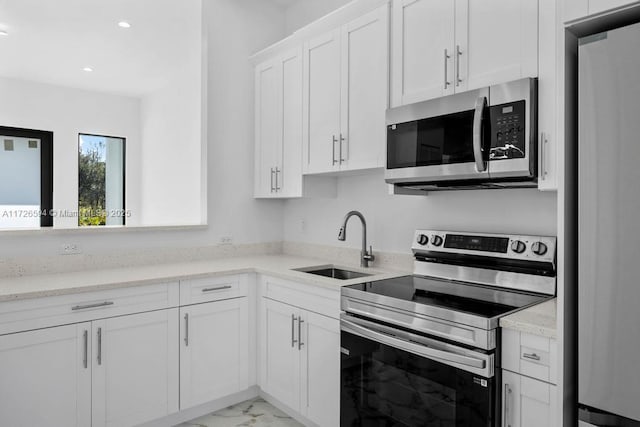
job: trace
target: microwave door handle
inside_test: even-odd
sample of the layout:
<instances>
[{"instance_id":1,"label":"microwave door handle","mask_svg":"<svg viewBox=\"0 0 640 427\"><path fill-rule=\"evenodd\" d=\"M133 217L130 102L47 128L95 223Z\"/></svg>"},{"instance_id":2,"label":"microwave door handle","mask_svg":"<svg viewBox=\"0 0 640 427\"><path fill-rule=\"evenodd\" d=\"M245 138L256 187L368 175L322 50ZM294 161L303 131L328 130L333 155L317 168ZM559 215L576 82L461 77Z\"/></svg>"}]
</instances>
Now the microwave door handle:
<instances>
[{"instance_id":1,"label":"microwave door handle","mask_svg":"<svg viewBox=\"0 0 640 427\"><path fill-rule=\"evenodd\" d=\"M482 96L477 98L475 106L473 125L473 151L475 162L476 172L482 172L486 171L486 165L483 159L482 146L482 123L484 110L486 107L486 97Z\"/></svg>"},{"instance_id":2,"label":"microwave door handle","mask_svg":"<svg viewBox=\"0 0 640 427\"><path fill-rule=\"evenodd\" d=\"M486 361L484 360L458 354L443 350L436 349L422 345L416 342L413 342L372 330L368 328L347 320L341 319L341 328L346 331L399 349L421 355L422 356L439 360L445 362L454 363L480 369L486 369Z\"/></svg>"}]
</instances>

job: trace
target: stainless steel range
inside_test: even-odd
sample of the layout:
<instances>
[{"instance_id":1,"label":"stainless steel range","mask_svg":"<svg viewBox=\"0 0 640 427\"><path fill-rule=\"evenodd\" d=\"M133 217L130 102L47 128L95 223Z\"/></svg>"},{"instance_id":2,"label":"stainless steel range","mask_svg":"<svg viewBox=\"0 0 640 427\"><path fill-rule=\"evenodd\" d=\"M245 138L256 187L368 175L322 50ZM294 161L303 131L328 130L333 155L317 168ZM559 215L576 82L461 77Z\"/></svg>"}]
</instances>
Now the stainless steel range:
<instances>
[{"instance_id":1,"label":"stainless steel range","mask_svg":"<svg viewBox=\"0 0 640 427\"><path fill-rule=\"evenodd\" d=\"M500 422L499 370L500 342L498 324L500 317L554 297L556 287L556 237L463 233L427 230L417 230L412 248L415 258L414 275L342 287L341 305L344 312L341 316L341 426L452 426L461 427L498 426Z\"/></svg>"}]
</instances>

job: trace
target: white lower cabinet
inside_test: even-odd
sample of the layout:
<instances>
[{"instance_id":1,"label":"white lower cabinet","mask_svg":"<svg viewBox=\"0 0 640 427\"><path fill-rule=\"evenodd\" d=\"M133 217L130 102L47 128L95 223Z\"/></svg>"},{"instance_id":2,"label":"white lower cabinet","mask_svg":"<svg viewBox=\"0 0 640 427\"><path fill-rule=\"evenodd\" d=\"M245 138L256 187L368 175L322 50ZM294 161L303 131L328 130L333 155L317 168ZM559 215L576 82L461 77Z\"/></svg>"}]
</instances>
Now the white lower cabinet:
<instances>
[{"instance_id":1,"label":"white lower cabinet","mask_svg":"<svg viewBox=\"0 0 640 427\"><path fill-rule=\"evenodd\" d=\"M177 309L168 309L70 325L0 336L0 425L23 426L45 425L50 426L119 426L134 425L165 416L178 410L178 350Z\"/></svg>"},{"instance_id":2,"label":"white lower cabinet","mask_svg":"<svg viewBox=\"0 0 640 427\"><path fill-rule=\"evenodd\" d=\"M340 341L339 320L266 298L262 298L262 337L261 364L262 387L267 393L319 426L335 427L339 425L340 367L339 345Z\"/></svg>"},{"instance_id":3,"label":"white lower cabinet","mask_svg":"<svg viewBox=\"0 0 640 427\"><path fill-rule=\"evenodd\" d=\"M543 426L552 427L556 426L557 386L508 371L503 370L502 385L502 427L538 427Z\"/></svg>"},{"instance_id":4,"label":"white lower cabinet","mask_svg":"<svg viewBox=\"0 0 640 427\"><path fill-rule=\"evenodd\" d=\"M177 309L164 310L99 320L92 322L92 421L92 427L134 425L168 415L178 411L178 350Z\"/></svg>"},{"instance_id":5,"label":"white lower cabinet","mask_svg":"<svg viewBox=\"0 0 640 427\"><path fill-rule=\"evenodd\" d=\"M180 408L184 409L224 397L243 390L249 387L248 373L249 369L248 355L249 339L248 305L246 297L189 306L180 308Z\"/></svg>"},{"instance_id":6,"label":"white lower cabinet","mask_svg":"<svg viewBox=\"0 0 640 427\"><path fill-rule=\"evenodd\" d=\"M91 323L71 325L0 336L0 426L48 426L57 427L86 426L91 425L91 386L90 343Z\"/></svg>"}]
</instances>

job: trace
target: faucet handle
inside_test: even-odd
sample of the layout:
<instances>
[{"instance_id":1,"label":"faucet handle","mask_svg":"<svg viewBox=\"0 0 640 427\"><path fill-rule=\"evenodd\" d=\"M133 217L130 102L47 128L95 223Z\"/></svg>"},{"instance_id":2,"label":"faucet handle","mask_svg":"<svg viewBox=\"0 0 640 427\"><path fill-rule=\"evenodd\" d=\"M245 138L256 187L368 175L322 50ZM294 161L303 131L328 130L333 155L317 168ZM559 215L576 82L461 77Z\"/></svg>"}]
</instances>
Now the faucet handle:
<instances>
[{"instance_id":1,"label":"faucet handle","mask_svg":"<svg viewBox=\"0 0 640 427\"><path fill-rule=\"evenodd\" d=\"M363 257L368 261L373 262L375 259L375 257L372 250L372 246L370 246L369 251L365 253Z\"/></svg>"}]
</instances>

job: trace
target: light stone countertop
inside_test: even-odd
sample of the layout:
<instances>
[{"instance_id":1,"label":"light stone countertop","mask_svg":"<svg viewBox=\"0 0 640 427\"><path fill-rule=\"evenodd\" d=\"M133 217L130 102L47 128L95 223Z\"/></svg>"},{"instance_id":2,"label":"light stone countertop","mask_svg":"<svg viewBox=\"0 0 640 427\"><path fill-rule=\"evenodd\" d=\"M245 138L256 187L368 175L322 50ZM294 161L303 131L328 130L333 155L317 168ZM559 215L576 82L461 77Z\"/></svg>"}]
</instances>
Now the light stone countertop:
<instances>
[{"instance_id":1,"label":"light stone countertop","mask_svg":"<svg viewBox=\"0 0 640 427\"><path fill-rule=\"evenodd\" d=\"M366 272L373 275L364 278L341 280L314 275L291 269L328 266L333 265L325 260L287 255L259 255L222 258L202 261L90 270L65 273L55 273L32 275L17 277L0 278L0 302L95 291L100 290L122 288L183 279L190 279L209 276L219 276L246 273L258 273L307 284L333 289L338 289L343 286L369 281L409 275L411 271L394 271L371 268L367 269L336 263L335 265L354 271Z\"/></svg>"},{"instance_id":2,"label":"light stone countertop","mask_svg":"<svg viewBox=\"0 0 640 427\"><path fill-rule=\"evenodd\" d=\"M504 317L500 319L500 325L501 327L554 339L557 338L557 299L556 298L544 302Z\"/></svg>"}]
</instances>

